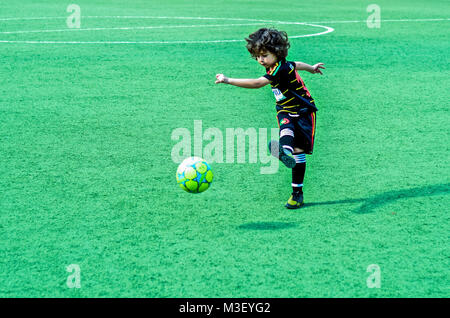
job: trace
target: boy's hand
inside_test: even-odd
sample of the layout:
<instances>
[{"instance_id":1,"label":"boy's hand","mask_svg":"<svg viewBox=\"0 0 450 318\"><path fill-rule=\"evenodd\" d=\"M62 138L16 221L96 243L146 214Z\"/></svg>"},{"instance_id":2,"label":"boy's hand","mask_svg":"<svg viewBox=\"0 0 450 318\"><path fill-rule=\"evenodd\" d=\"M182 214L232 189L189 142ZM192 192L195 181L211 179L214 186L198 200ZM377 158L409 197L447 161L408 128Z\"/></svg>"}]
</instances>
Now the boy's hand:
<instances>
[{"instance_id":1,"label":"boy's hand","mask_svg":"<svg viewBox=\"0 0 450 318\"><path fill-rule=\"evenodd\" d=\"M216 84L223 83L227 84L229 81L228 77L227 77L222 74L217 74L216 77L217 80L215 82Z\"/></svg>"},{"instance_id":2,"label":"boy's hand","mask_svg":"<svg viewBox=\"0 0 450 318\"><path fill-rule=\"evenodd\" d=\"M325 67L321 66L325 63L318 63L312 66L313 67L313 71L310 73L316 74L314 73L318 73L322 75L323 75L322 71L319 69L325 69Z\"/></svg>"}]
</instances>

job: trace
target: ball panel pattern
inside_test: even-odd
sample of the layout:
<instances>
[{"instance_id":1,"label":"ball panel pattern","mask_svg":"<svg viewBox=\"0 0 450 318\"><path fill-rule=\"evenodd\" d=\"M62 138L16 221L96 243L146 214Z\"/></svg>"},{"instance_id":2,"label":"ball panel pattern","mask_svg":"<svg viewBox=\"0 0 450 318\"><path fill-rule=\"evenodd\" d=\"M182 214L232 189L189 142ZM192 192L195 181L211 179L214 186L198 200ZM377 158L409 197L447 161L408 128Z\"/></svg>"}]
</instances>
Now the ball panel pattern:
<instances>
[{"instance_id":1,"label":"ball panel pattern","mask_svg":"<svg viewBox=\"0 0 450 318\"><path fill-rule=\"evenodd\" d=\"M210 186L213 179L213 173L208 163L202 159L197 157L189 157L182 162L179 166L177 170L176 176L177 182L182 189L188 192L193 193L200 193L206 191Z\"/></svg>"}]
</instances>

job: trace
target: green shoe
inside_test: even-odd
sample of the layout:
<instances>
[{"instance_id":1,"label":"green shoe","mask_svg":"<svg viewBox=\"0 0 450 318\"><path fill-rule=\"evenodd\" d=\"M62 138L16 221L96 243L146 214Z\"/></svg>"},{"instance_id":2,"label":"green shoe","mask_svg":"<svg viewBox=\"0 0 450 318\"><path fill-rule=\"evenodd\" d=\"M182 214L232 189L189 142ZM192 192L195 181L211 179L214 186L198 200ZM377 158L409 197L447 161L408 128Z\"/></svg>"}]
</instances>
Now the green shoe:
<instances>
[{"instance_id":1,"label":"green shoe","mask_svg":"<svg viewBox=\"0 0 450 318\"><path fill-rule=\"evenodd\" d=\"M286 208L291 209L297 209L301 207L304 204L303 193L298 192L294 192L290 197L285 206Z\"/></svg>"},{"instance_id":2,"label":"green shoe","mask_svg":"<svg viewBox=\"0 0 450 318\"><path fill-rule=\"evenodd\" d=\"M280 160L285 166L289 168L293 168L296 164L296 162L294 156L288 151L281 146L278 141L274 140L271 140L268 145L269 150L272 155Z\"/></svg>"}]
</instances>

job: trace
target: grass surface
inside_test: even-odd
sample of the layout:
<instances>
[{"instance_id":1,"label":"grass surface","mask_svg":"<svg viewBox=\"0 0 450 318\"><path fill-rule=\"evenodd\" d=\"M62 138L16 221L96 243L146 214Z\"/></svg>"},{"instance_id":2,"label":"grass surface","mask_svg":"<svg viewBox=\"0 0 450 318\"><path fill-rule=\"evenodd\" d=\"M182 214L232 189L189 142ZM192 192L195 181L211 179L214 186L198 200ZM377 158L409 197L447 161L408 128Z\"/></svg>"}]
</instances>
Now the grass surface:
<instances>
[{"instance_id":1,"label":"grass surface","mask_svg":"<svg viewBox=\"0 0 450 318\"><path fill-rule=\"evenodd\" d=\"M215 73L248 78L261 76L265 71L250 58L243 42L182 44L58 44L0 43L0 155L0 297L449 297L449 133L448 88L450 84L448 20L420 21L416 19L450 18L449 2L430 0L425 8L420 1L378 1L381 11L381 29L367 28L367 4L360 1L280 2L274 8L271 1L130 1L78 1L82 11L82 28L154 27L149 29L11 33L4 32L66 29L66 1L23 1L0 4L0 17L62 17L57 19L0 20L0 41L198 41L242 39L262 25L177 28L172 26L253 23L239 20L137 19L112 18L118 16L241 18L281 21L316 22L336 29L326 35L292 39L288 60L325 63L324 76L301 73L318 106L315 154L307 157L305 185L305 208L293 212L282 207L290 195L290 171L281 167L277 174L260 175L261 164L212 163L215 178L211 189L197 196L181 192L175 181L176 162L171 161L172 131L183 126L193 132L194 120L202 120L204 130L217 127L225 134L226 128L276 128L274 100L270 89L250 90L214 84ZM287 31L290 36L320 32L324 29L303 25L266 23ZM77 263L81 270L81 288L68 289L66 266ZM381 270L381 288L367 288L368 265L377 264Z\"/></svg>"}]
</instances>

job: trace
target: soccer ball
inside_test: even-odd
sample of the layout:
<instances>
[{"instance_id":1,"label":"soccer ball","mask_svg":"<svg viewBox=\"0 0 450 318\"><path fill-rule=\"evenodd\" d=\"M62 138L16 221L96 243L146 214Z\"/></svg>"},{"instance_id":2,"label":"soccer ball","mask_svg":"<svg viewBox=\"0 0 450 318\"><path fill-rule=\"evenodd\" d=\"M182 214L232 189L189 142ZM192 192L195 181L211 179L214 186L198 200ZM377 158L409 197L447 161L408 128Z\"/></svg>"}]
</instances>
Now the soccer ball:
<instances>
[{"instance_id":1,"label":"soccer ball","mask_svg":"<svg viewBox=\"0 0 450 318\"><path fill-rule=\"evenodd\" d=\"M176 177L178 185L184 190L191 193L198 193L203 192L209 188L213 179L213 173L210 166L204 159L197 157L189 157L184 160L179 166L177 170Z\"/></svg>"}]
</instances>

